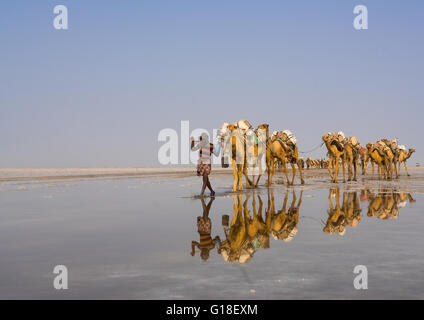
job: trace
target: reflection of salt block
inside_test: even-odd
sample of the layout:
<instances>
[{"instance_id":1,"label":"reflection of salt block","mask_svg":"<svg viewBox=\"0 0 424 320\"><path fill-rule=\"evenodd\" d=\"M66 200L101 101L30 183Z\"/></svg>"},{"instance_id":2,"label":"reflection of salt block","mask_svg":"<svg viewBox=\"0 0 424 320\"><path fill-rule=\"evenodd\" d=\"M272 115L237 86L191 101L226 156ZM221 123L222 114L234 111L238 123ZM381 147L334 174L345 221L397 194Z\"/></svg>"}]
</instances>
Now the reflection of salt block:
<instances>
[{"instance_id":1,"label":"reflection of salt block","mask_svg":"<svg viewBox=\"0 0 424 320\"><path fill-rule=\"evenodd\" d=\"M406 206L407 202L408 201L402 201L404 202L400 202L398 205L399 208L402 208Z\"/></svg>"},{"instance_id":2,"label":"reflection of salt block","mask_svg":"<svg viewBox=\"0 0 424 320\"><path fill-rule=\"evenodd\" d=\"M222 218L222 225L228 227L229 225L229 215L223 215Z\"/></svg>"}]
</instances>

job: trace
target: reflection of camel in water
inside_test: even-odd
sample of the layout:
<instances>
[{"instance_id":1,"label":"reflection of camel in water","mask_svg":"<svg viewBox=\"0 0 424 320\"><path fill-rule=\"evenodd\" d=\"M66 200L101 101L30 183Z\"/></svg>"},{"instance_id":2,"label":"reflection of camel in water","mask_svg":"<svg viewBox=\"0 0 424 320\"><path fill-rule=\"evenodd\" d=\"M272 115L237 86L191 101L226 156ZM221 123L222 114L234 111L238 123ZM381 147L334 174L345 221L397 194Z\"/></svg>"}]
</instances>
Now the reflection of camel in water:
<instances>
[{"instance_id":1,"label":"reflection of camel in water","mask_svg":"<svg viewBox=\"0 0 424 320\"><path fill-rule=\"evenodd\" d=\"M253 192L252 211L252 216L249 211L248 206L250 195L246 193L246 199L242 204L242 195L234 195L234 207L233 218L229 227L224 226L225 240L221 242L219 252L226 261L231 262L237 261L241 263L247 263L252 257L257 248L269 248L269 229L270 221L267 216L264 221L262 214L263 203L262 200L258 195L259 207L259 211L256 210L256 197ZM223 215L223 220L227 216Z\"/></svg>"},{"instance_id":2,"label":"reflection of camel in water","mask_svg":"<svg viewBox=\"0 0 424 320\"><path fill-rule=\"evenodd\" d=\"M225 240L220 243L220 248L218 251L226 261L230 262L239 261L241 248L245 244L247 235L245 222L242 213L241 200L242 202L242 195L240 194L238 195L234 195L233 219L232 219L229 230L225 226L224 228Z\"/></svg>"},{"instance_id":3,"label":"reflection of camel in water","mask_svg":"<svg viewBox=\"0 0 424 320\"><path fill-rule=\"evenodd\" d=\"M233 218L229 227L224 226L225 240L221 242L219 252L226 261L231 262L237 261L241 263L246 263L251 260L254 254L259 248L266 249L270 247L270 236L272 232L274 239L290 241L297 232L297 226L299 214L299 209L301 202L302 192L296 207L296 197L293 190L293 200L291 205L286 213L286 208L288 197L288 190L286 193L283 208L277 213L275 213L275 208L273 191L268 190L268 205L263 218L263 202L260 196L253 193L252 202L252 213L248 207L250 194L246 194L246 199L242 203L242 195L234 195L234 209ZM223 224L226 225L224 221L229 216L223 215ZM257 199L259 203L258 210L256 204Z\"/></svg>"},{"instance_id":4,"label":"reflection of camel in water","mask_svg":"<svg viewBox=\"0 0 424 320\"><path fill-rule=\"evenodd\" d=\"M356 227L359 223L362 217L360 214L361 211L358 197L356 192L343 192L343 203L341 208L340 203L339 196L340 192L338 187L333 189L330 189L328 198L329 202L329 209L328 213L329 217L323 230L325 233L334 234L344 235L346 231L346 226ZM335 196L336 205L334 206L332 200L332 196Z\"/></svg>"},{"instance_id":5,"label":"reflection of camel in water","mask_svg":"<svg viewBox=\"0 0 424 320\"><path fill-rule=\"evenodd\" d=\"M197 222L198 232L200 236L200 243L196 241L192 241L191 249L191 255L194 256L196 246L200 250L200 254L201 258L205 261L209 258L209 254L210 250L214 249L217 242L220 243L219 235L212 239L211 234L211 221L209 217L209 212L214 198L211 198L207 206L205 203L205 201L202 197L201 199L203 211L203 215L197 217Z\"/></svg>"},{"instance_id":6,"label":"reflection of camel in water","mask_svg":"<svg viewBox=\"0 0 424 320\"><path fill-rule=\"evenodd\" d=\"M398 193L391 189L383 189L376 194L371 193L369 190L363 190L364 198L369 200L368 211L367 215L370 217L376 217L380 219L397 219L399 212L400 208L404 207L408 200L411 204L415 202L410 193Z\"/></svg>"},{"instance_id":7,"label":"reflection of camel in water","mask_svg":"<svg viewBox=\"0 0 424 320\"><path fill-rule=\"evenodd\" d=\"M282 209L275 214L275 210L273 190L271 190L271 205L270 214L272 223L271 224L271 229L274 240L282 240L287 242L291 241L298 231L297 227L299 216L299 209L302 201L303 191L301 191L299 200L296 206L296 202L297 198L293 189L293 195L292 202L289 208L286 213L286 209L288 198L288 191L286 188L286 191ZM270 206L268 203L268 207ZM268 201L269 204L269 198Z\"/></svg>"}]
</instances>

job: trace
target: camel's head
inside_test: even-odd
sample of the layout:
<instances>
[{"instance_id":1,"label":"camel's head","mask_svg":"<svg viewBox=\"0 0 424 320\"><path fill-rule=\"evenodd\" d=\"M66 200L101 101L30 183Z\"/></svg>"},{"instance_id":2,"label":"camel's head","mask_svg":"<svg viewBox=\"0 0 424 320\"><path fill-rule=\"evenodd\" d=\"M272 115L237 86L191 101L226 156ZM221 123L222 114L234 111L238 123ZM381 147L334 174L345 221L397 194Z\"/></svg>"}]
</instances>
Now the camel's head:
<instances>
[{"instance_id":1,"label":"camel's head","mask_svg":"<svg viewBox=\"0 0 424 320\"><path fill-rule=\"evenodd\" d=\"M220 129L218 130L217 135L218 140L219 140L222 142L227 143L232 133L233 132L237 129L237 125L235 124L224 123Z\"/></svg>"},{"instance_id":2,"label":"camel's head","mask_svg":"<svg viewBox=\"0 0 424 320\"><path fill-rule=\"evenodd\" d=\"M346 226L343 224L336 225L329 223L327 223L323 230L325 233L332 234L338 234L342 236L345 234L346 230Z\"/></svg>"},{"instance_id":3,"label":"camel's head","mask_svg":"<svg viewBox=\"0 0 424 320\"><path fill-rule=\"evenodd\" d=\"M367 150L370 152L374 145L373 143L368 143L366 146Z\"/></svg>"},{"instance_id":4,"label":"camel's head","mask_svg":"<svg viewBox=\"0 0 424 320\"><path fill-rule=\"evenodd\" d=\"M229 133L229 123L224 123L220 129L218 130L217 134L217 138L222 141L225 139L225 135L226 137Z\"/></svg>"},{"instance_id":5,"label":"camel's head","mask_svg":"<svg viewBox=\"0 0 424 320\"><path fill-rule=\"evenodd\" d=\"M409 150L409 154L410 152L411 154L417 151L413 148L410 148Z\"/></svg>"},{"instance_id":6,"label":"camel's head","mask_svg":"<svg viewBox=\"0 0 424 320\"><path fill-rule=\"evenodd\" d=\"M325 142L328 142L330 138L331 134L329 131L326 135L322 136L322 140Z\"/></svg>"}]
</instances>

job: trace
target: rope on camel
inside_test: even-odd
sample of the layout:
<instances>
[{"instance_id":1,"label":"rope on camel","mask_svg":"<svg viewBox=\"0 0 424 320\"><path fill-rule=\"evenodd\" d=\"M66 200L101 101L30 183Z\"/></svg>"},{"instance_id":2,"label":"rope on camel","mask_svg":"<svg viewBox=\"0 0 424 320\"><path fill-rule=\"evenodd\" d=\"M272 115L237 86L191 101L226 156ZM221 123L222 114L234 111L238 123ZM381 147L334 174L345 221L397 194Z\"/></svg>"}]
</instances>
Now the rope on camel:
<instances>
[{"instance_id":1,"label":"rope on camel","mask_svg":"<svg viewBox=\"0 0 424 320\"><path fill-rule=\"evenodd\" d=\"M306 151L300 151L298 152L303 154L312 152L320 148L324 145L324 142L321 143L321 144L314 148L310 150Z\"/></svg>"}]
</instances>

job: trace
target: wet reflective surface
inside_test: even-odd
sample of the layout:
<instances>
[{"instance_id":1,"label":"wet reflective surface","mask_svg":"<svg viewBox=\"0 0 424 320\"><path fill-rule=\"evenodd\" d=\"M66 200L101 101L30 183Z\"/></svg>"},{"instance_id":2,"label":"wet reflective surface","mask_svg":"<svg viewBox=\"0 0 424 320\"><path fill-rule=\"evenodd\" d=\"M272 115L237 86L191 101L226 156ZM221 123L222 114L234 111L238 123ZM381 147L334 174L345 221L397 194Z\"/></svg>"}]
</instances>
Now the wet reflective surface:
<instances>
[{"instance_id":1,"label":"wet reflective surface","mask_svg":"<svg viewBox=\"0 0 424 320\"><path fill-rule=\"evenodd\" d=\"M422 249L424 225L422 179L401 180L397 183L383 183L366 179L357 183L331 185L325 177L309 177L306 185L262 187L234 194L230 192L232 176L216 175L211 180L217 192L215 199L196 197L202 182L196 177L146 177L140 179L69 181L2 185L0 193L1 214L0 235L0 298L44 298L195 299L219 298L228 299L268 299L413 298L424 298L424 253ZM60 263L69 268L69 290L59 292L53 288L53 267ZM358 291L353 286L355 265L367 265L369 279L368 290Z\"/></svg>"}]
</instances>

